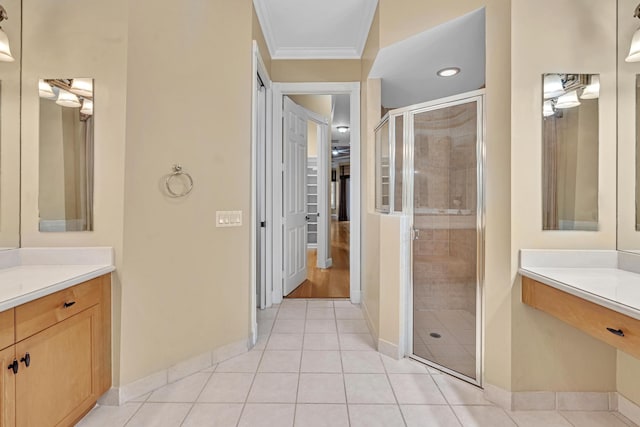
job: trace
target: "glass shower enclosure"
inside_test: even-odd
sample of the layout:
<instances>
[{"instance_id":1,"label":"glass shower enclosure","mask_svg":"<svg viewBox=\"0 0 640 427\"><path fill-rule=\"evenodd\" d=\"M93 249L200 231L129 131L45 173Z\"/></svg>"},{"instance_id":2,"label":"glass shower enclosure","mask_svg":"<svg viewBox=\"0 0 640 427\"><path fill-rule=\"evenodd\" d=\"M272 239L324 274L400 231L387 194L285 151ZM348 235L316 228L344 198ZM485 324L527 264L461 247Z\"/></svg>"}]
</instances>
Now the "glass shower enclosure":
<instances>
[{"instance_id":1,"label":"glass shower enclosure","mask_svg":"<svg viewBox=\"0 0 640 427\"><path fill-rule=\"evenodd\" d=\"M482 290L484 271L484 180L483 176L484 158L484 94L482 90L457 96L390 111L377 129L381 131L383 123L388 122L391 157L396 173L392 175L390 212L406 216L411 238L406 252L411 258L409 263L407 308L409 331L406 338L408 355L413 358L477 385L481 385L482 349Z\"/></svg>"}]
</instances>

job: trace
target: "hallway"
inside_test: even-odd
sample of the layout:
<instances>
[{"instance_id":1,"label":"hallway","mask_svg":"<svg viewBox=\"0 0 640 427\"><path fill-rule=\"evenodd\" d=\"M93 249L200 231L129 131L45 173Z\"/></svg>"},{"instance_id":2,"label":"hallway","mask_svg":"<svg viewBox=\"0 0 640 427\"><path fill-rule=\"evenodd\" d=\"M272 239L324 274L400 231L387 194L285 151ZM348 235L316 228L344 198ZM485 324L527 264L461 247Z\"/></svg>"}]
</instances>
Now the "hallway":
<instances>
[{"instance_id":1,"label":"hallway","mask_svg":"<svg viewBox=\"0 0 640 427\"><path fill-rule=\"evenodd\" d=\"M308 259L308 272L307 279L286 298L350 298L349 289L350 285L349 278L349 258L350 222L342 221L344 222L331 221L331 255L333 262L333 266L328 269L320 269L316 267L317 263L317 249L310 249L307 251Z\"/></svg>"}]
</instances>

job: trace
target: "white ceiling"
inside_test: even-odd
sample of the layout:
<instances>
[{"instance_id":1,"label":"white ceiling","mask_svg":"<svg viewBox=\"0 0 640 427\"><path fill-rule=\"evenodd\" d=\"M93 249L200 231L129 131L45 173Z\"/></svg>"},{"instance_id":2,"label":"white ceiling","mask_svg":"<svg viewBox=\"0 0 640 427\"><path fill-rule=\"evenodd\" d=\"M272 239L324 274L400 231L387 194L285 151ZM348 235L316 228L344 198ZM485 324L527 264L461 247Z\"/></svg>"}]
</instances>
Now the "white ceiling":
<instances>
[{"instance_id":1,"label":"white ceiling","mask_svg":"<svg viewBox=\"0 0 640 427\"><path fill-rule=\"evenodd\" d=\"M340 133L336 128L340 126L346 126L350 128L350 95L346 94L340 95L332 95L332 125L331 134L332 146L350 146L350 130L345 133Z\"/></svg>"},{"instance_id":2,"label":"white ceiling","mask_svg":"<svg viewBox=\"0 0 640 427\"><path fill-rule=\"evenodd\" d=\"M485 85L485 9L480 9L473 12L380 50L370 73L369 78L382 78L382 103L385 108L399 108L479 89ZM437 71L447 67L458 67L462 70L457 76L446 78L437 76Z\"/></svg>"},{"instance_id":3,"label":"white ceiling","mask_svg":"<svg viewBox=\"0 0 640 427\"><path fill-rule=\"evenodd\" d=\"M258 17L271 55L273 59L357 59L361 56L374 15L378 0L253 0Z\"/></svg>"}]
</instances>

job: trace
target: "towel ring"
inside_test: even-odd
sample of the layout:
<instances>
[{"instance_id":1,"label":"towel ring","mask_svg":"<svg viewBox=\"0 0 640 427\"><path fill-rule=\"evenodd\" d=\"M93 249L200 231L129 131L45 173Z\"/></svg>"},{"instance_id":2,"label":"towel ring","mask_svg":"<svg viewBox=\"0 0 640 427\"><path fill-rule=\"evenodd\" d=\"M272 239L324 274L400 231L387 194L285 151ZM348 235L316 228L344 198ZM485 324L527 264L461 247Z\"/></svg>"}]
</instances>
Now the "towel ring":
<instances>
[{"instance_id":1,"label":"towel ring","mask_svg":"<svg viewBox=\"0 0 640 427\"><path fill-rule=\"evenodd\" d=\"M173 172L166 177L165 184L169 196L174 198L183 197L187 195L192 191L194 182L190 174L182 170L182 165L177 164L173 166ZM171 187L171 183L180 177L184 177L188 180L187 184L182 192L175 192Z\"/></svg>"}]
</instances>

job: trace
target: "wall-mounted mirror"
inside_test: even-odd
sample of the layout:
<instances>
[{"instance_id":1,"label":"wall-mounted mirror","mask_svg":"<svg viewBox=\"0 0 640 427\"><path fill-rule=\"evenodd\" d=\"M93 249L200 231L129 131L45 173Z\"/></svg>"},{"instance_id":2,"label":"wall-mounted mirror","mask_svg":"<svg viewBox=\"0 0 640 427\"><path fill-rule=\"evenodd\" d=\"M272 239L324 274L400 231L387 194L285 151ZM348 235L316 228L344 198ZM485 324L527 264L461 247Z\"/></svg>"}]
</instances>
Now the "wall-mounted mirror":
<instances>
[{"instance_id":1,"label":"wall-mounted mirror","mask_svg":"<svg viewBox=\"0 0 640 427\"><path fill-rule=\"evenodd\" d=\"M543 199L543 230L575 230L598 231L598 175L599 153L599 93L600 89L599 74L548 73L543 75L544 100L541 107L543 119L542 139Z\"/></svg>"},{"instance_id":2,"label":"wall-mounted mirror","mask_svg":"<svg viewBox=\"0 0 640 427\"><path fill-rule=\"evenodd\" d=\"M38 86L40 98L39 117L39 230L45 232L78 231L93 231L93 168L94 102L93 79L88 78L54 79L41 79Z\"/></svg>"}]
</instances>

